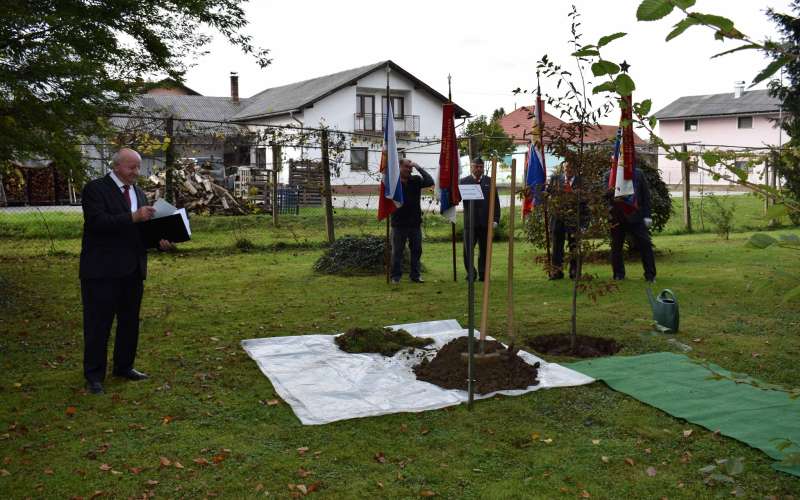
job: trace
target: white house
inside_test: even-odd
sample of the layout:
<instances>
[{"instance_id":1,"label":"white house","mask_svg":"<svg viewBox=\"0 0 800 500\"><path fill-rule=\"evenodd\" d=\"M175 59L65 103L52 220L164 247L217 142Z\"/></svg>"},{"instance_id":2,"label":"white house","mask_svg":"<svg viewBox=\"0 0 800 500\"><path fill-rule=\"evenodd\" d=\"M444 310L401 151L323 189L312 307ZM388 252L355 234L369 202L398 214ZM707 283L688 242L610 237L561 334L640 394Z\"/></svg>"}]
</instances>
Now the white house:
<instances>
[{"instance_id":1,"label":"white house","mask_svg":"<svg viewBox=\"0 0 800 500\"><path fill-rule=\"evenodd\" d=\"M781 101L769 96L767 90L744 91L744 82L738 82L733 93L681 97L656 113L660 135L665 142L672 145L686 144L689 151L701 151L711 149L749 151L765 150L769 146L778 146L781 142L781 131L778 125L781 111ZM681 162L674 160L669 160L663 154L659 156L659 168L665 182L675 185L682 182ZM690 174L690 185L730 185L729 181L721 180L716 181L707 173L694 168ZM758 183L764 168L760 166L749 172L749 181Z\"/></svg>"},{"instance_id":2,"label":"white house","mask_svg":"<svg viewBox=\"0 0 800 500\"><path fill-rule=\"evenodd\" d=\"M142 96L137 104L151 112L188 120L215 120L224 122L231 127L240 127L257 133L271 126L288 126L313 129L323 126L346 133L347 147L343 155L337 159L339 175L331 179L334 186L352 186L351 192L374 192L379 181L378 173L383 132L388 67L390 89L399 149L410 149L406 156L425 167L435 176L438 169L439 144L425 145L440 138L442 125L442 105L447 98L393 62L388 60L365 66L265 90L249 98L238 98L238 76L231 74L231 97L163 94ZM220 144L213 150L195 151L191 156L227 155L227 165L248 163L241 145ZM284 160L293 159L318 160L321 156L319 144L282 148ZM272 162L272 152L268 144L250 144L249 149L249 165L266 169ZM456 118L466 118L470 113L456 105ZM288 170L283 168L281 182L288 182Z\"/></svg>"}]
</instances>

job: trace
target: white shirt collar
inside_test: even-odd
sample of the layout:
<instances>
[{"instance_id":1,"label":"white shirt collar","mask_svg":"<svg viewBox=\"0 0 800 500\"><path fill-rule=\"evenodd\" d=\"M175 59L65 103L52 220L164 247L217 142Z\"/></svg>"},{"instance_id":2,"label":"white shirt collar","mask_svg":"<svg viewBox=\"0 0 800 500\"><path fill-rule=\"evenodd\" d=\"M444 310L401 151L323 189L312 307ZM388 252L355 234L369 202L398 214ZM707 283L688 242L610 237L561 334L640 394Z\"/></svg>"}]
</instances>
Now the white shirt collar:
<instances>
[{"instance_id":1,"label":"white shirt collar","mask_svg":"<svg viewBox=\"0 0 800 500\"><path fill-rule=\"evenodd\" d=\"M120 180L113 170L110 172L110 176L114 182L115 182L119 189L123 189L125 185L125 183Z\"/></svg>"}]
</instances>

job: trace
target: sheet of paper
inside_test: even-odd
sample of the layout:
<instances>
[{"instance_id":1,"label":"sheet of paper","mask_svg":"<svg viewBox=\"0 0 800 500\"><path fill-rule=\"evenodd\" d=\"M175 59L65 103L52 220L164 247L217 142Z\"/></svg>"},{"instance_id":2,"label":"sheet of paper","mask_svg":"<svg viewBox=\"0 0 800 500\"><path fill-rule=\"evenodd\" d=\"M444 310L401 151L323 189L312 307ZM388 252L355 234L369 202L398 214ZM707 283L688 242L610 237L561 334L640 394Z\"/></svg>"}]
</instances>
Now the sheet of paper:
<instances>
[{"instance_id":1,"label":"sheet of paper","mask_svg":"<svg viewBox=\"0 0 800 500\"><path fill-rule=\"evenodd\" d=\"M462 200L483 200L484 198L482 190L480 185L476 184L459 184L459 189L461 196Z\"/></svg>"},{"instance_id":2,"label":"sheet of paper","mask_svg":"<svg viewBox=\"0 0 800 500\"><path fill-rule=\"evenodd\" d=\"M153 205L156 211L153 218L160 218L175 214L178 209L174 206L167 202L162 198L157 200Z\"/></svg>"}]
</instances>

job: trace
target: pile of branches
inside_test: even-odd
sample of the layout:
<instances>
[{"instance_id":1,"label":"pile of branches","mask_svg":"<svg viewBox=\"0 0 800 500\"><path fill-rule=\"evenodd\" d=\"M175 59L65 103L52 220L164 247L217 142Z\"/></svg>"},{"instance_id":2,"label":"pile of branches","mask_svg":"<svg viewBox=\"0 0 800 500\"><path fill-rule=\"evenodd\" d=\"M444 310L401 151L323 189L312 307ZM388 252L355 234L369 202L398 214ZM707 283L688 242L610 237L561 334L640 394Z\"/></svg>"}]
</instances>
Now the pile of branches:
<instances>
[{"instance_id":1,"label":"pile of branches","mask_svg":"<svg viewBox=\"0 0 800 500\"><path fill-rule=\"evenodd\" d=\"M250 212L247 201L235 196L224 187L215 182L214 178L192 160L181 160L176 165L172 173L173 185L173 198L176 206L184 208L189 212L206 214L243 215ZM166 172L163 170L150 176L143 188L151 201L163 197L166 192Z\"/></svg>"}]
</instances>

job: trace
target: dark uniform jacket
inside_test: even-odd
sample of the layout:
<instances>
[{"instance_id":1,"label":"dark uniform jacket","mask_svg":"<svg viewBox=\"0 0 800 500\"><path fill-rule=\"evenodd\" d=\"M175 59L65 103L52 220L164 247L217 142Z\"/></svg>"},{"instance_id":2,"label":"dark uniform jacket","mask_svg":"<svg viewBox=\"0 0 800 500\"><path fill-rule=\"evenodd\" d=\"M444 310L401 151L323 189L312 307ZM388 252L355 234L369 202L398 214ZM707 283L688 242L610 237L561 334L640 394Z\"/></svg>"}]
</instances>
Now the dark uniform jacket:
<instances>
[{"instance_id":1,"label":"dark uniform jacket","mask_svg":"<svg viewBox=\"0 0 800 500\"><path fill-rule=\"evenodd\" d=\"M147 260L146 249L142 242L137 225L133 223L132 216L124 195L110 175L88 182L82 191L82 203L84 218L84 225L79 275L80 279L119 278L138 273L142 280L146 278ZM139 207L147 205L147 200L143 191L134 184L133 188Z\"/></svg>"},{"instance_id":2,"label":"dark uniform jacket","mask_svg":"<svg viewBox=\"0 0 800 500\"><path fill-rule=\"evenodd\" d=\"M483 200L467 201L464 202L464 210L465 224L469 221L471 206L474 202L475 210L475 215L474 222L476 228L484 228L488 227L489 207L489 195L491 184L491 178L485 175L481 177L479 182L471 175L459 179L459 184L480 184L484 199ZM499 198L495 188L495 198L494 221L499 223L501 214Z\"/></svg>"}]
</instances>

